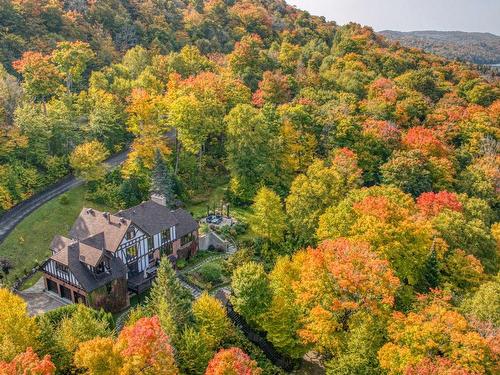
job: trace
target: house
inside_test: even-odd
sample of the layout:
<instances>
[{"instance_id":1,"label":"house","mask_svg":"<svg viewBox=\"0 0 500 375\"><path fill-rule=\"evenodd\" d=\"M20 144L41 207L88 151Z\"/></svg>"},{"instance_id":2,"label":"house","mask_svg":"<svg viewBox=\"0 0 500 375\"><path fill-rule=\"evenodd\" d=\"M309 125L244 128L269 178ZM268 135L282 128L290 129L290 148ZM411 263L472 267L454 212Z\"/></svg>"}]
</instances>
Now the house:
<instances>
[{"instance_id":1,"label":"house","mask_svg":"<svg viewBox=\"0 0 500 375\"><path fill-rule=\"evenodd\" d=\"M150 287L156 275L156 268L160 259L167 256L173 264L179 259L185 259L194 255L198 249L198 224L188 212L182 209L171 210L161 195L152 195L150 200L128 209L112 214L95 210L91 208L83 208L70 231L68 237L56 235L50 245L52 254L42 266L46 289L57 294L61 297L76 303L82 303L95 308L103 308L108 311L115 312L122 310L129 306L129 293L141 293Z\"/></svg>"}]
</instances>

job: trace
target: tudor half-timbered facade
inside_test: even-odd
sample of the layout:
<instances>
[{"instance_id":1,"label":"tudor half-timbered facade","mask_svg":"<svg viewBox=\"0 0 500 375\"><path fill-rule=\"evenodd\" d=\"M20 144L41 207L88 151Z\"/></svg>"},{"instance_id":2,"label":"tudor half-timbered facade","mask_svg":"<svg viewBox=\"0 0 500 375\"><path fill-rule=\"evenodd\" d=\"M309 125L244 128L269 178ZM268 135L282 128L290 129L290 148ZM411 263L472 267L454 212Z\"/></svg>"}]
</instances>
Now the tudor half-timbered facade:
<instances>
[{"instance_id":1,"label":"tudor half-timbered facade","mask_svg":"<svg viewBox=\"0 0 500 375\"><path fill-rule=\"evenodd\" d=\"M53 255L43 264L42 268L47 289L70 301L83 303L96 308L103 308L109 311L119 311L129 306L129 292L140 293L149 288L156 275L156 268L161 257L167 257L174 263L179 259L185 259L195 254L198 248L198 224L189 213L182 209L170 210L165 204L163 197L154 195L150 200L129 209L112 214L88 208L82 210L69 233L68 237L56 236L50 246Z\"/></svg>"}]
</instances>

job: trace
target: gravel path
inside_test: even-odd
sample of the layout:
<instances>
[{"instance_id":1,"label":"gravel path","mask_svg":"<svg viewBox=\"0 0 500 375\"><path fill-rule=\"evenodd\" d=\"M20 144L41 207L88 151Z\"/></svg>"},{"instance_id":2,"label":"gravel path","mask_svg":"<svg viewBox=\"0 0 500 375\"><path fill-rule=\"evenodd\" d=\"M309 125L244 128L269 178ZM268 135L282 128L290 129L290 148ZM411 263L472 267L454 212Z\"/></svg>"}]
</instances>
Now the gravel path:
<instances>
[{"instance_id":1,"label":"gravel path","mask_svg":"<svg viewBox=\"0 0 500 375\"><path fill-rule=\"evenodd\" d=\"M51 186L44 191L39 193L15 206L0 217L0 244L4 240L13 229L26 217L42 205L47 202L55 198L69 190L83 184L83 181L71 176ZM111 167L114 167L122 163L126 158L128 154L128 150L113 156L106 161L106 164Z\"/></svg>"}]
</instances>

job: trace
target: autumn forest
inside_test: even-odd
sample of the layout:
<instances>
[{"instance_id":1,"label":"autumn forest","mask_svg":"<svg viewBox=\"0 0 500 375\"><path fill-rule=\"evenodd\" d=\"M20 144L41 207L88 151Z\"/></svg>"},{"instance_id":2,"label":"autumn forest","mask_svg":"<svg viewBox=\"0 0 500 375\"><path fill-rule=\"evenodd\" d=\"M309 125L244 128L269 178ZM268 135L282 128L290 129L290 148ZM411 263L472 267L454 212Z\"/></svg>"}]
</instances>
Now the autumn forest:
<instances>
[{"instance_id":1,"label":"autumn forest","mask_svg":"<svg viewBox=\"0 0 500 375\"><path fill-rule=\"evenodd\" d=\"M87 200L118 209L126 209L147 199L160 163L166 172L176 199L186 202L224 185L224 199L236 209L251 213L244 236L233 233L239 250L224 261L234 311L295 365L294 373L301 374L301 358L312 353L325 374L479 375L500 373L500 202L499 193L500 81L462 64L388 41L368 27L352 24L340 26L275 0L0 0L0 215L72 173L85 181ZM169 262L162 262L150 294L119 323L114 315L74 304L31 318L23 301L6 287L0 290L0 374L8 374L156 374L285 374L229 320L222 303L207 292L194 302L180 284ZM128 150L127 160L117 169L108 172L101 164L107 157Z\"/></svg>"}]
</instances>

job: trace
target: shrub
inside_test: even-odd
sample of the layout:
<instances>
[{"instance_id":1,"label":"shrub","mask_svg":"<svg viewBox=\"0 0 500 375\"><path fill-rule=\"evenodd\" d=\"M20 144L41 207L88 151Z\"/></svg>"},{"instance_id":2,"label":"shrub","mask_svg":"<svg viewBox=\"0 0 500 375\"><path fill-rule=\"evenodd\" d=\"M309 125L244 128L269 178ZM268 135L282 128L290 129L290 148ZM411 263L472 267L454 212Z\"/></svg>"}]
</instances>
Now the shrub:
<instances>
[{"instance_id":1,"label":"shrub","mask_svg":"<svg viewBox=\"0 0 500 375\"><path fill-rule=\"evenodd\" d=\"M59 199L59 203L62 205L68 205L69 203L69 199L67 194L63 194Z\"/></svg>"},{"instance_id":2,"label":"shrub","mask_svg":"<svg viewBox=\"0 0 500 375\"><path fill-rule=\"evenodd\" d=\"M220 282L222 278L222 274L223 270L221 265L217 263L207 263L200 268L198 272L204 281L209 282L213 284Z\"/></svg>"},{"instance_id":3,"label":"shrub","mask_svg":"<svg viewBox=\"0 0 500 375\"><path fill-rule=\"evenodd\" d=\"M181 259L177 261L176 264L177 269L181 270L185 268L187 265L187 261L185 259Z\"/></svg>"}]
</instances>

